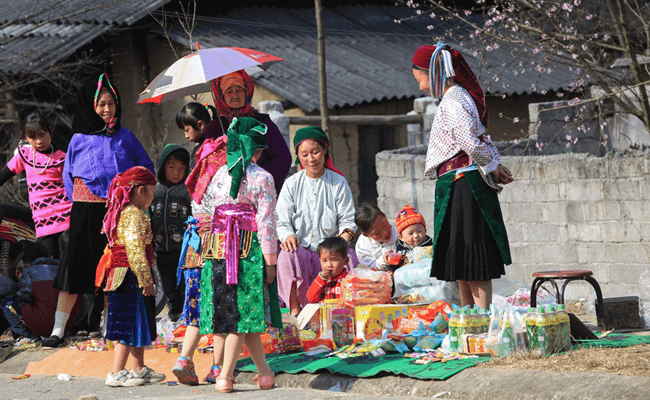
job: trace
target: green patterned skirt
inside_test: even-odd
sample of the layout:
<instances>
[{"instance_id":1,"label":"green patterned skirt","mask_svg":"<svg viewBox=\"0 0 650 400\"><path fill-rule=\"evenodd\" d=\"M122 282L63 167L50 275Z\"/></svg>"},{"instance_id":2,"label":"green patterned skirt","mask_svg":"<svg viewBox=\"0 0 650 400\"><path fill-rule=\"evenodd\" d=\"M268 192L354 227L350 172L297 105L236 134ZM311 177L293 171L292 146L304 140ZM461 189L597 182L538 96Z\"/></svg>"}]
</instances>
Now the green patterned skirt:
<instances>
[{"instance_id":1,"label":"green patterned skirt","mask_svg":"<svg viewBox=\"0 0 650 400\"><path fill-rule=\"evenodd\" d=\"M282 324L277 291L277 286L275 282L270 285L264 284L264 267L263 256L256 232L254 233L250 252L247 258L239 260L238 279L238 285L226 285L225 259L206 259L202 269L201 280L200 323L200 334L217 333L221 334L236 333L264 333L268 327L282 328Z\"/></svg>"}]
</instances>

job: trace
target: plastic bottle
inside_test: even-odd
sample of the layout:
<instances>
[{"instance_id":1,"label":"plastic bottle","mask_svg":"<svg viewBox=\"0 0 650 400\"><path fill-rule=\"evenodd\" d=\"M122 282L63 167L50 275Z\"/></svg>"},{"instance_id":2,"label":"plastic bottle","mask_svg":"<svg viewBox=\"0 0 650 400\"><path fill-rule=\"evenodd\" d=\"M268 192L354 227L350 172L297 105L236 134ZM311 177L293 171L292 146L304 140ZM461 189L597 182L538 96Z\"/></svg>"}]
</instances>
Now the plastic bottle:
<instances>
[{"instance_id":1,"label":"plastic bottle","mask_svg":"<svg viewBox=\"0 0 650 400\"><path fill-rule=\"evenodd\" d=\"M460 315L458 309L454 309L450 318L449 323L450 350L454 352L459 352L460 334Z\"/></svg>"},{"instance_id":2,"label":"plastic bottle","mask_svg":"<svg viewBox=\"0 0 650 400\"><path fill-rule=\"evenodd\" d=\"M528 347L532 352L538 348L537 341L537 330L536 321L535 308L529 306L526 316L526 328L528 339Z\"/></svg>"},{"instance_id":3,"label":"plastic bottle","mask_svg":"<svg viewBox=\"0 0 650 400\"><path fill-rule=\"evenodd\" d=\"M490 324L490 317L487 309L483 308L480 312L481 320L481 333L488 333L489 328Z\"/></svg>"},{"instance_id":4,"label":"plastic bottle","mask_svg":"<svg viewBox=\"0 0 650 400\"><path fill-rule=\"evenodd\" d=\"M469 326L468 333L475 334L481 334L480 318L478 314L478 310L475 308L470 310L469 321Z\"/></svg>"},{"instance_id":5,"label":"plastic bottle","mask_svg":"<svg viewBox=\"0 0 650 400\"><path fill-rule=\"evenodd\" d=\"M558 334L559 340L557 341L561 344L561 348L557 351L568 351L571 347L570 324L570 319L568 314L566 313L564 305L558 305L558 308L556 312L556 317L558 321Z\"/></svg>"},{"instance_id":6,"label":"plastic bottle","mask_svg":"<svg viewBox=\"0 0 650 400\"><path fill-rule=\"evenodd\" d=\"M502 342L504 349L505 354L508 354L515 350L514 333L512 326L512 323L510 317L507 313L504 313L501 323L502 333Z\"/></svg>"},{"instance_id":7,"label":"plastic bottle","mask_svg":"<svg viewBox=\"0 0 650 400\"><path fill-rule=\"evenodd\" d=\"M460 312L460 324L459 337L464 334L470 333L469 332L470 323L469 316L469 311L466 309L461 309Z\"/></svg>"},{"instance_id":8,"label":"plastic bottle","mask_svg":"<svg viewBox=\"0 0 650 400\"><path fill-rule=\"evenodd\" d=\"M557 352L558 347L558 321L556 317L555 311L555 307L551 305L546 307L545 312L549 322L548 324L547 333L548 343L547 354L552 354Z\"/></svg>"},{"instance_id":9,"label":"plastic bottle","mask_svg":"<svg viewBox=\"0 0 650 400\"><path fill-rule=\"evenodd\" d=\"M547 317L543 306L538 306L536 315L537 337L537 348L544 354L547 350L548 346L547 331L549 322Z\"/></svg>"}]
</instances>

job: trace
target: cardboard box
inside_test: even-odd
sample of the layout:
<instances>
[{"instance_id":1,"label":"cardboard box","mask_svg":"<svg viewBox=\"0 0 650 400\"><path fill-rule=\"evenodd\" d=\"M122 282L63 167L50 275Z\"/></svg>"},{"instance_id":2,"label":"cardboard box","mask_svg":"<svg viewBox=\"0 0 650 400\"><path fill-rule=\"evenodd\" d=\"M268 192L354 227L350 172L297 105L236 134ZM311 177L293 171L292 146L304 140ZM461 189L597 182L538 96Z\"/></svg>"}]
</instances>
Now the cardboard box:
<instances>
[{"instance_id":1,"label":"cardboard box","mask_svg":"<svg viewBox=\"0 0 650 400\"><path fill-rule=\"evenodd\" d=\"M358 339L373 339L381 336L382 329L393 329L392 321L401 316L407 317L410 305L400 304L402 305L376 305L355 307L356 325L356 334Z\"/></svg>"}]
</instances>

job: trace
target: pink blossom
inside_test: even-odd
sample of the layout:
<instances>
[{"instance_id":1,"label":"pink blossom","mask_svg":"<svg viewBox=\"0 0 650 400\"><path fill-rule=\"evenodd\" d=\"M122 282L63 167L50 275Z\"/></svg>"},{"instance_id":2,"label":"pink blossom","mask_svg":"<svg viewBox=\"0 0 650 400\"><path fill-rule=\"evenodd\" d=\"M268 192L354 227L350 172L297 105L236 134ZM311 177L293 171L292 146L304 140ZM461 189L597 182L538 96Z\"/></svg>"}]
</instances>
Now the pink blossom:
<instances>
[{"instance_id":1,"label":"pink blossom","mask_svg":"<svg viewBox=\"0 0 650 400\"><path fill-rule=\"evenodd\" d=\"M515 139L513 140L514 144L517 144L521 141L519 139Z\"/></svg>"},{"instance_id":2,"label":"pink blossom","mask_svg":"<svg viewBox=\"0 0 650 400\"><path fill-rule=\"evenodd\" d=\"M469 10L465 10L465 15L468 16L472 14L473 13Z\"/></svg>"},{"instance_id":3,"label":"pink blossom","mask_svg":"<svg viewBox=\"0 0 650 400\"><path fill-rule=\"evenodd\" d=\"M608 41L610 37L609 35L605 34L603 38L605 41Z\"/></svg>"},{"instance_id":4,"label":"pink blossom","mask_svg":"<svg viewBox=\"0 0 650 400\"><path fill-rule=\"evenodd\" d=\"M493 49L493 47L488 45L486 48L486 51L492 51Z\"/></svg>"},{"instance_id":5,"label":"pink blossom","mask_svg":"<svg viewBox=\"0 0 650 400\"><path fill-rule=\"evenodd\" d=\"M475 50L473 53L474 58L475 57L479 56L478 55L478 54Z\"/></svg>"},{"instance_id":6,"label":"pink blossom","mask_svg":"<svg viewBox=\"0 0 650 400\"><path fill-rule=\"evenodd\" d=\"M543 143L539 142L536 142L535 147L536 145L537 150L541 152L543 149Z\"/></svg>"},{"instance_id":7,"label":"pink blossom","mask_svg":"<svg viewBox=\"0 0 650 400\"><path fill-rule=\"evenodd\" d=\"M574 144L577 143L578 139L577 136L573 141Z\"/></svg>"},{"instance_id":8,"label":"pink blossom","mask_svg":"<svg viewBox=\"0 0 650 400\"><path fill-rule=\"evenodd\" d=\"M575 59L579 58L578 57L578 54L572 54L572 58Z\"/></svg>"},{"instance_id":9,"label":"pink blossom","mask_svg":"<svg viewBox=\"0 0 650 400\"><path fill-rule=\"evenodd\" d=\"M572 106L578 103L579 103L580 99L576 97L576 98L573 99L568 102L568 105Z\"/></svg>"},{"instance_id":10,"label":"pink blossom","mask_svg":"<svg viewBox=\"0 0 650 400\"><path fill-rule=\"evenodd\" d=\"M518 71L517 70L513 70L515 71L512 71L515 76L519 75L518 74Z\"/></svg>"},{"instance_id":11,"label":"pink blossom","mask_svg":"<svg viewBox=\"0 0 650 400\"><path fill-rule=\"evenodd\" d=\"M567 142L565 146L565 147L569 148L571 144L570 142Z\"/></svg>"},{"instance_id":12,"label":"pink blossom","mask_svg":"<svg viewBox=\"0 0 650 400\"><path fill-rule=\"evenodd\" d=\"M608 139L608 135L606 134L602 137L607 140Z\"/></svg>"},{"instance_id":13,"label":"pink blossom","mask_svg":"<svg viewBox=\"0 0 650 400\"><path fill-rule=\"evenodd\" d=\"M552 73L552 69L550 68L547 69L547 74L551 74Z\"/></svg>"},{"instance_id":14,"label":"pink blossom","mask_svg":"<svg viewBox=\"0 0 650 400\"><path fill-rule=\"evenodd\" d=\"M432 30L434 28L433 25L431 25L427 26L428 31L429 30Z\"/></svg>"},{"instance_id":15,"label":"pink blossom","mask_svg":"<svg viewBox=\"0 0 650 400\"><path fill-rule=\"evenodd\" d=\"M558 93L557 94L558 97L563 97L564 95L565 94L560 92Z\"/></svg>"},{"instance_id":16,"label":"pink blossom","mask_svg":"<svg viewBox=\"0 0 650 400\"><path fill-rule=\"evenodd\" d=\"M503 100L504 99L506 98L506 94L504 94L501 96Z\"/></svg>"},{"instance_id":17,"label":"pink blossom","mask_svg":"<svg viewBox=\"0 0 650 400\"><path fill-rule=\"evenodd\" d=\"M591 20L593 17L593 15L591 14L587 15L586 18L587 20Z\"/></svg>"},{"instance_id":18,"label":"pink blossom","mask_svg":"<svg viewBox=\"0 0 650 400\"><path fill-rule=\"evenodd\" d=\"M543 95L544 95L548 92L546 90L542 90L541 93Z\"/></svg>"},{"instance_id":19,"label":"pink blossom","mask_svg":"<svg viewBox=\"0 0 650 400\"><path fill-rule=\"evenodd\" d=\"M520 120L516 117L513 119L513 123L518 123L519 121Z\"/></svg>"},{"instance_id":20,"label":"pink blossom","mask_svg":"<svg viewBox=\"0 0 650 400\"><path fill-rule=\"evenodd\" d=\"M570 118L568 115L564 117L565 122L568 122Z\"/></svg>"}]
</instances>

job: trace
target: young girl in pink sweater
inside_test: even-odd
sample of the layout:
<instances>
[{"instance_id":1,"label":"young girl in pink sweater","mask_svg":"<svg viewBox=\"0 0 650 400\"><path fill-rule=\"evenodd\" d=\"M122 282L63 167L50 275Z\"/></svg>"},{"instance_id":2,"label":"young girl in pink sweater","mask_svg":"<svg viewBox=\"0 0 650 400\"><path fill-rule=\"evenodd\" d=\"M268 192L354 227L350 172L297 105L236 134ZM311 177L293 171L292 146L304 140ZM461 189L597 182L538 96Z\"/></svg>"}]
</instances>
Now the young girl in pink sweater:
<instances>
[{"instance_id":1,"label":"young girl in pink sweater","mask_svg":"<svg viewBox=\"0 0 650 400\"><path fill-rule=\"evenodd\" d=\"M59 238L62 232L68 229L72 204L67 198L63 182L62 175L66 154L52 145L52 132L45 118L39 113L32 113L26 117L22 139L29 143L18 145L18 154L14 156L0 172L0 186L12 177L25 170L28 188L29 200L38 240L46 246L51 257L55 259L60 259L59 246Z\"/></svg>"}]
</instances>

